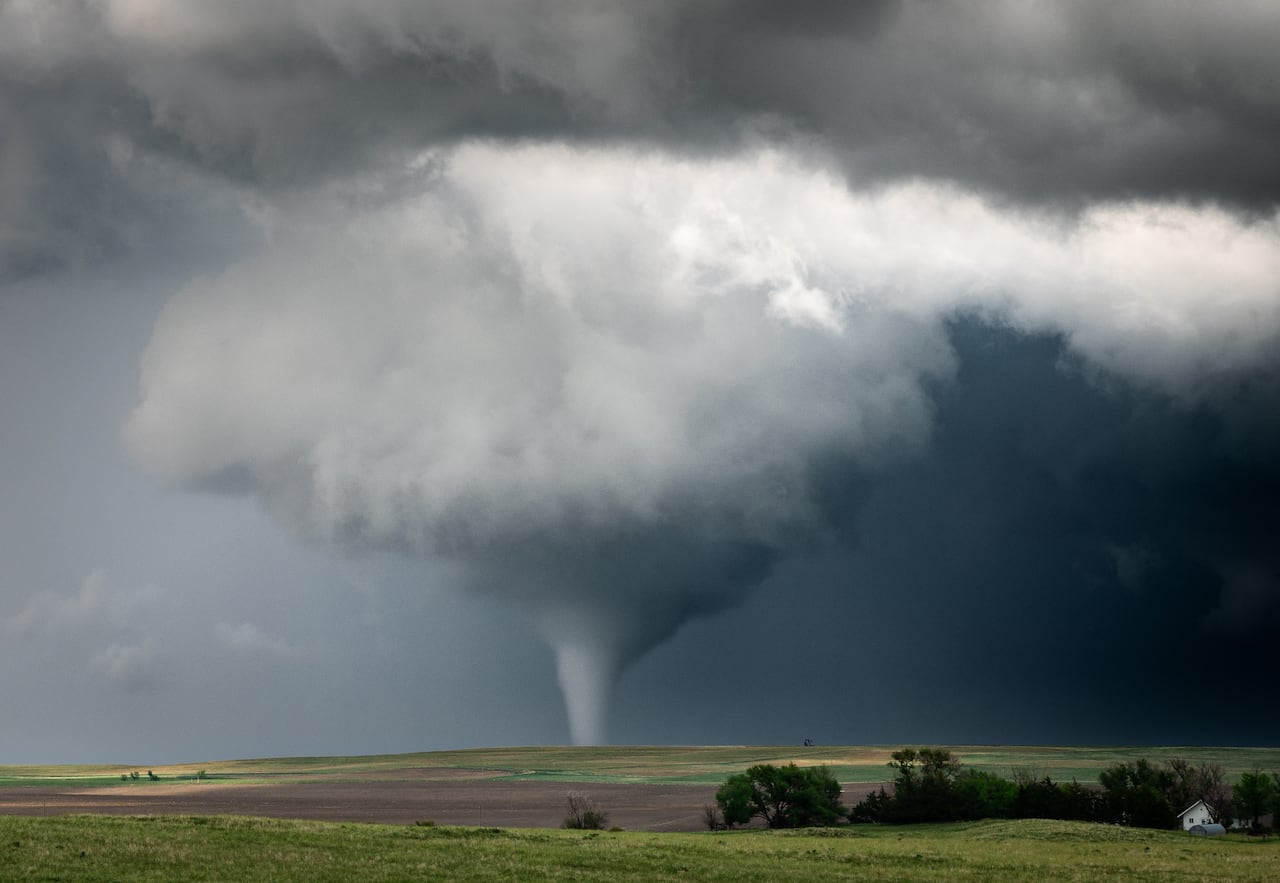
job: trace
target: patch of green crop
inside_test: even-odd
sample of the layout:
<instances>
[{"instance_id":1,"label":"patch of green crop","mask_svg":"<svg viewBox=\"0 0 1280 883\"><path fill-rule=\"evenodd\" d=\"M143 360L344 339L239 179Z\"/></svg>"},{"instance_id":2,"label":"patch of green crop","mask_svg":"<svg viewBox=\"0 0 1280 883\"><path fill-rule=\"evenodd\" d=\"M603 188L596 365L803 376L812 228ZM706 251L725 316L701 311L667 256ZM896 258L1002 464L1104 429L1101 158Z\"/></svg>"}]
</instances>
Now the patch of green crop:
<instances>
[{"instance_id":1,"label":"patch of green crop","mask_svg":"<svg viewBox=\"0 0 1280 883\"><path fill-rule=\"evenodd\" d=\"M887 765L895 746L665 746L557 747L480 748L476 749L362 757L308 757L214 761L151 767L99 766L0 767L0 786L47 784L85 786L121 785L120 775L152 768L162 781L191 781L199 770L209 779L249 783L321 781L327 778L384 778L403 770L444 771L487 778L526 779L590 783L718 784L730 775L760 763L828 766L840 781L847 783L877 783L891 779ZM966 766L1008 777L1019 771L1060 781L1097 782L1098 773L1109 766L1143 757L1157 763L1175 756L1222 764L1230 780L1251 769L1280 770L1280 749L1264 748L1028 746L942 746L951 748Z\"/></svg>"},{"instance_id":2,"label":"patch of green crop","mask_svg":"<svg viewBox=\"0 0 1280 883\"><path fill-rule=\"evenodd\" d=\"M1061 822L990 822L890 828L856 827L798 832L749 831L685 834L340 824L224 817L126 818L79 816L46 819L0 818L0 878L7 880L257 880L294 881L323 879L484 881L491 880L657 881L682 878L711 881L832 880L972 880L1011 881L1124 879L1261 881L1280 879L1280 841L1250 841L1243 838L1199 839L1173 832L1132 831L1108 826Z\"/></svg>"},{"instance_id":3,"label":"patch of green crop","mask_svg":"<svg viewBox=\"0 0 1280 883\"><path fill-rule=\"evenodd\" d=\"M1116 764L1146 758L1154 763L1180 756L1194 763L1205 762L1222 764L1229 780L1237 779L1240 773L1257 768L1280 770L1280 748L1260 748L1185 746L1106 747L1085 746L966 746L953 749L967 767L991 772L1008 777L1016 770L1033 773L1038 778L1047 775L1057 781L1077 780L1083 783L1096 783L1099 772Z\"/></svg>"},{"instance_id":4,"label":"patch of green crop","mask_svg":"<svg viewBox=\"0 0 1280 883\"><path fill-rule=\"evenodd\" d=\"M59 776L19 777L0 775L0 787L34 786L41 787L98 787L123 784L118 776ZM140 781L148 781L144 778Z\"/></svg>"}]
</instances>

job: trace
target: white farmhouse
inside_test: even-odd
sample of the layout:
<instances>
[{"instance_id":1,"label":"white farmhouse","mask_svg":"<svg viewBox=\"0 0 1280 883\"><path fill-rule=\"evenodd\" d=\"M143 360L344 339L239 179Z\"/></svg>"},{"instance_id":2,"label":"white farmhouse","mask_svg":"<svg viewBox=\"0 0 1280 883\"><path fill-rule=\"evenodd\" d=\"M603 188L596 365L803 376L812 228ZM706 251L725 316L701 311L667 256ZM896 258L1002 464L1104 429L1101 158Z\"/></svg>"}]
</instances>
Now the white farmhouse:
<instances>
[{"instance_id":1,"label":"white farmhouse","mask_svg":"<svg viewBox=\"0 0 1280 883\"><path fill-rule=\"evenodd\" d=\"M1202 799L1194 803L1179 814L1182 830L1189 831L1195 826L1212 824L1214 814L1211 806ZM1250 819L1232 819L1230 829L1235 830L1249 828ZM1271 817L1265 816L1259 818L1262 824L1272 824Z\"/></svg>"},{"instance_id":2,"label":"white farmhouse","mask_svg":"<svg viewBox=\"0 0 1280 883\"><path fill-rule=\"evenodd\" d=\"M1179 814L1182 830L1188 832L1194 825L1207 825L1215 822L1211 808L1206 804L1204 800L1200 799L1185 809Z\"/></svg>"}]
</instances>

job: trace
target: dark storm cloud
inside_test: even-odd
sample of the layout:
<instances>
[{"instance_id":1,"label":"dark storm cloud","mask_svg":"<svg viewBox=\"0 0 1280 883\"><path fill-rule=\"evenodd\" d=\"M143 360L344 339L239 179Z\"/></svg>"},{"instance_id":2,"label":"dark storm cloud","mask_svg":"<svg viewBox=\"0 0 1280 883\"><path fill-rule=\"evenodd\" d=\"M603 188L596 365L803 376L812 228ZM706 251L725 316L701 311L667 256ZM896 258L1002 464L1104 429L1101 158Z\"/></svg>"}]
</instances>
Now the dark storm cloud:
<instances>
[{"instance_id":1,"label":"dark storm cloud","mask_svg":"<svg viewBox=\"0 0 1280 883\"><path fill-rule=\"evenodd\" d=\"M1280 128L1280 65L1271 49L1280 30L1280 15L1272 4L1242 3L1213 8L1180 3L902 3L873 4L871 14L842 18L816 3L806 27L773 27L754 5L722 4L696 7L691 26L676 29L688 86L690 126L702 115L724 125L750 115L774 115L813 135L839 156L854 182L917 175L934 176L1035 201L1133 197L1210 199L1265 210L1280 200L1280 168L1271 149Z\"/></svg>"},{"instance_id":2,"label":"dark storm cloud","mask_svg":"<svg viewBox=\"0 0 1280 883\"><path fill-rule=\"evenodd\" d=\"M238 195L200 168L192 147L154 122L152 105L130 85L119 64L83 47L83 55L72 59L16 52L13 45L22 33L0 32L0 282L162 250L174 231L193 231L205 251L218 252L217 241L241 234L213 228L225 222ZM0 29L7 23L0 14Z\"/></svg>"},{"instance_id":3,"label":"dark storm cloud","mask_svg":"<svg viewBox=\"0 0 1280 883\"><path fill-rule=\"evenodd\" d=\"M660 738L651 720L663 709L675 723L671 741L731 741L734 732L761 726L764 739L888 744L914 741L1106 744L1274 744L1280 709L1259 697L1259 686L1274 668L1274 633L1280 622L1280 555L1273 540L1280 528L1280 436L1274 423L1243 444L1230 418L1119 382L1099 383L1058 335L1025 335L966 317L948 326L959 368L949 383L937 389L933 443L928 454L851 486L845 470L828 477L851 501L842 539L826 554L778 572L745 607L698 627L643 663L623 686L629 701L621 713L639 740ZM751 671L750 695L774 697L768 722L727 689L716 659L734 659ZM1241 413L1280 413L1280 394L1275 386L1255 388L1235 401ZM761 656L755 643L745 661L743 634L802 635ZM687 699L668 689L675 681L688 685Z\"/></svg>"},{"instance_id":4,"label":"dark storm cloud","mask_svg":"<svg viewBox=\"0 0 1280 883\"><path fill-rule=\"evenodd\" d=\"M795 127L840 157L854 182L925 175L1032 199L1201 198L1266 209L1280 198L1280 167L1271 148L1280 129L1280 65L1272 50L1280 25L1274 5L1244 3L1210 11L1194 4L834 3L771 4L752 1L605 6L593 17L574 4L534 4L508 24L497 6L468 16L439 3L445 26L395 3L374 4L367 20L282 17L277 43L249 33L232 45L212 40L195 59L156 57L131 72L141 91L157 104L159 124L198 144L225 128L237 133L257 162L272 170L287 156L307 167L305 143L347 147L348 155L397 135L411 143L479 134L652 138L675 146L732 141L768 120Z\"/></svg>"},{"instance_id":5,"label":"dark storm cloud","mask_svg":"<svg viewBox=\"0 0 1280 883\"><path fill-rule=\"evenodd\" d=\"M1218 615L1234 606L1232 573L1253 569L1280 576L1280 556L1270 539L1280 525L1275 493L1280 472L1275 424L1241 443L1231 425L1233 416L1210 404L1190 405L1120 382L1102 383L1081 368L1060 339L1040 336L1020 337L988 329L970 320L952 330L961 365L954 389L940 396L937 452L918 479L959 490L950 542L976 550L993 549L1016 556L1017 566L993 569L992 584L1030 596L1032 605L1050 610L1072 596L1071 585L1090 603L1065 605L1088 617L1091 606L1098 610L1092 630L1106 635L1103 657L1158 648L1166 659L1185 643L1233 638L1241 652L1257 647L1280 601L1276 596L1256 619L1221 623ZM1269 380L1227 406L1248 413L1274 414L1280 396L1274 359ZM1098 641L1068 628L1066 640ZM1199 680L1204 672L1179 672L1178 679Z\"/></svg>"},{"instance_id":6,"label":"dark storm cloud","mask_svg":"<svg viewBox=\"0 0 1280 883\"><path fill-rule=\"evenodd\" d=\"M737 32L794 35L823 37L837 34L855 38L873 35L899 6L899 0L870 0L858 3L841 2L837 0L799 0L785 4L772 3L766 0L713 0L713 2L688 4L682 14L695 21L718 24L722 34Z\"/></svg>"},{"instance_id":7,"label":"dark storm cloud","mask_svg":"<svg viewBox=\"0 0 1280 883\"><path fill-rule=\"evenodd\" d=\"M92 260L120 250L124 237L112 221L113 216L127 228L139 213L139 198L113 174L105 140L113 127L111 104L122 101L128 107L128 96L116 89L98 87L91 78L73 77L70 82L0 77L0 272L0 281L68 262ZM144 109L135 101L132 110Z\"/></svg>"},{"instance_id":8,"label":"dark storm cloud","mask_svg":"<svg viewBox=\"0 0 1280 883\"><path fill-rule=\"evenodd\" d=\"M384 3L359 16L331 7L313 13L281 4L232 4L206 9L174 2L83 2L55 0L44 5L10 0L0 5L0 280L126 254L174 225L191 183L173 179L181 168L197 179L210 174L244 187L285 194L361 168L379 167L428 145L477 136L516 137L571 134L582 126L577 117L595 118L600 102L554 73L562 63L574 67L574 45L561 47L549 33L545 61L537 48L527 61L520 46L503 49L503 33L518 41L520 22L473 12L461 3L453 15L436 16L424 5Z\"/></svg>"},{"instance_id":9,"label":"dark storm cloud","mask_svg":"<svg viewBox=\"0 0 1280 883\"><path fill-rule=\"evenodd\" d=\"M592 17L573 4L532 4L510 24L493 5L468 16L439 3L445 24L393 3L373 4L367 19L281 14L267 38L239 30L233 13L224 22L237 39L210 37L194 54L169 55L148 39L130 80L157 107L157 122L217 163L220 151L243 155L261 173L318 168L392 145L482 135L634 138L693 148L730 144L761 126L795 128L838 156L854 182L924 175L1033 200L1146 197L1207 199L1266 209L1280 199L1280 172L1271 148L1280 128L1280 65L1271 49L1280 30L1280 12L1263 3L1208 10L1185 4L924 3L773 4L750 1L605 6Z\"/></svg>"},{"instance_id":10,"label":"dark storm cloud","mask_svg":"<svg viewBox=\"0 0 1280 883\"><path fill-rule=\"evenodd\" d=\"M863 517L891 519L876 534L899 547L884 557L892 579L916 605L923 640L913 646L923 666L996 713L1001 705L1029 716L1028 731L1049 721L1071 740L1104 741L1111 726L1144 741L1159 741L1162 732L1197 741L1270 741L1280 716L1248 700L1265 670L1280 609L1280 556L1273 539L1280 528L1280 461L1274 424L1242 446L1227 417L1119 383L1103 386L1071 367L1070 352L1054 337L1018 337L967 321L952 329L960 366L954 386L940 396L935 453L926 464L888 479ZM1280 401L1273 359L1270 381L1233 403L1245 413L1275 414ZM964 727L978 731L982 715L969 711ZM1186 703L1197 709L1194 722L1179 722ZM1247 573L1266 584L1265 592L1242 582ZM909 536L928 554L912 554Z\"/></svg>"},{"instance_id":11,"label":"dark storm cloud","mask_svg":"<svg viewBox=\"0 0 1280 883\"><path fill-rule=\"evenodd\" d=\"M137 211L101 151L109 137L248 182L291 188L431 145L477 136L639 140L676 149L719 150L766 133L802 137L836 157L855 185L920 176L937 177L1016 198L1078 205L1093 198L1203 199L1264 212L1280 200L1280 168L1272 149L1280 130L1280 65L1273 50L1280 19L1274 4L1242 2L1209 8L1189 3L906 2L773 4L751 0L644 4L401 2L308 5L277 2L198 5L166 0L116 0L91 4L63 0L47 4L5 3L0 54L4 115L4 249L11 272L71 253L111 247L113 220Z\"/></svg>"}]
</instances>

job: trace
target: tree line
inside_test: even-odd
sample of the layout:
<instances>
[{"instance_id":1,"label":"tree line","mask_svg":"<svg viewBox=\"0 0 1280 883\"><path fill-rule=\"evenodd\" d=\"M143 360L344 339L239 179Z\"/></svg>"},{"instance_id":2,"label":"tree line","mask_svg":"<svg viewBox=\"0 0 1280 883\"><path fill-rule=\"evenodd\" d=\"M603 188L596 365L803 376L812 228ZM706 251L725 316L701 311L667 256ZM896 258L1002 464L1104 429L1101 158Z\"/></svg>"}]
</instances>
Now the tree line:
<instances>
[{"instance_id":1,"label":"tree line","mask_svg":"<svg viewBox=\"0 0 1280 883\"><path fill-rule=\"evenodd\" d=\"M849 810L840 803L840 784L826 767L756 765L727 779L716 794L718 813L708 806L708 826L744 824L757 817L771 827L800 827L844 822L900 824L1002 818L1034 818L1088 821L1154 828L1175 828L1179 823L1177 814L1203 798L1214 821L1229 827L1238 817L1260 831L1262 817L1272 812L1280 819L1280 774L1257 770L1242 774L1237 785L1228 784L1222 765L1175 757L1155 764L1145 759L1115 764L1101 772L1097 786L1059 781L1027 771L1017 771L1010 780L989 772L965 768L950 750L935 748L904 748L892 753L893 789L879 788Z\"/></svg>"},{"instance_id":2,"label":"tree line","mask_svg":"<svg viewBox=\"0 0 1280 883\"><path fill-rule=\"evenodd\" d=\"M1143 759L1119 763L1101 771L1097 787L1076 782L1057 782L1029 771L1018 771L1010 780L989 772L966 769L948 749L906 748L893 753L890 767L895 771L892 795L882 788L855 806L850 814L852 821L898 823L965 820L984 818L1039 818L1086 821L1170 829L1178 825L1178 813L1203 798L1217 821L1229 826L1235 811L1234 793L1220 765L1205 762L1194 764L1180 757L1159 764Z\"/></svg>"}]
</instances>

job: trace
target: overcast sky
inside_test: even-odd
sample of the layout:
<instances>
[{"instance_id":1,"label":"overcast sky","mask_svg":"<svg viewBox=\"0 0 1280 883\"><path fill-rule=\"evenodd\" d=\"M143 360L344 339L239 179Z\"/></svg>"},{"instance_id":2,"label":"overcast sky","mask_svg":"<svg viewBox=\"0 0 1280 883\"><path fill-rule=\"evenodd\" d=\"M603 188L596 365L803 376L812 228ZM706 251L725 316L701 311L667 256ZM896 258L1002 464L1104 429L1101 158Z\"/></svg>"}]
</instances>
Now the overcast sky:
<instances>
[{"instance_id":1,"label":"overcast sky","mask_svg":"<svg viewBox=\"0 0 1280 883\"><path fill-rule=\"evenodd\" d=\"M1280 582L1280 8L1272 2L840 2L553 0L0 0L0 704L0 763L133 763L555 743L1081 743L1277 745Z\"/></svg>"}]
</instances>

